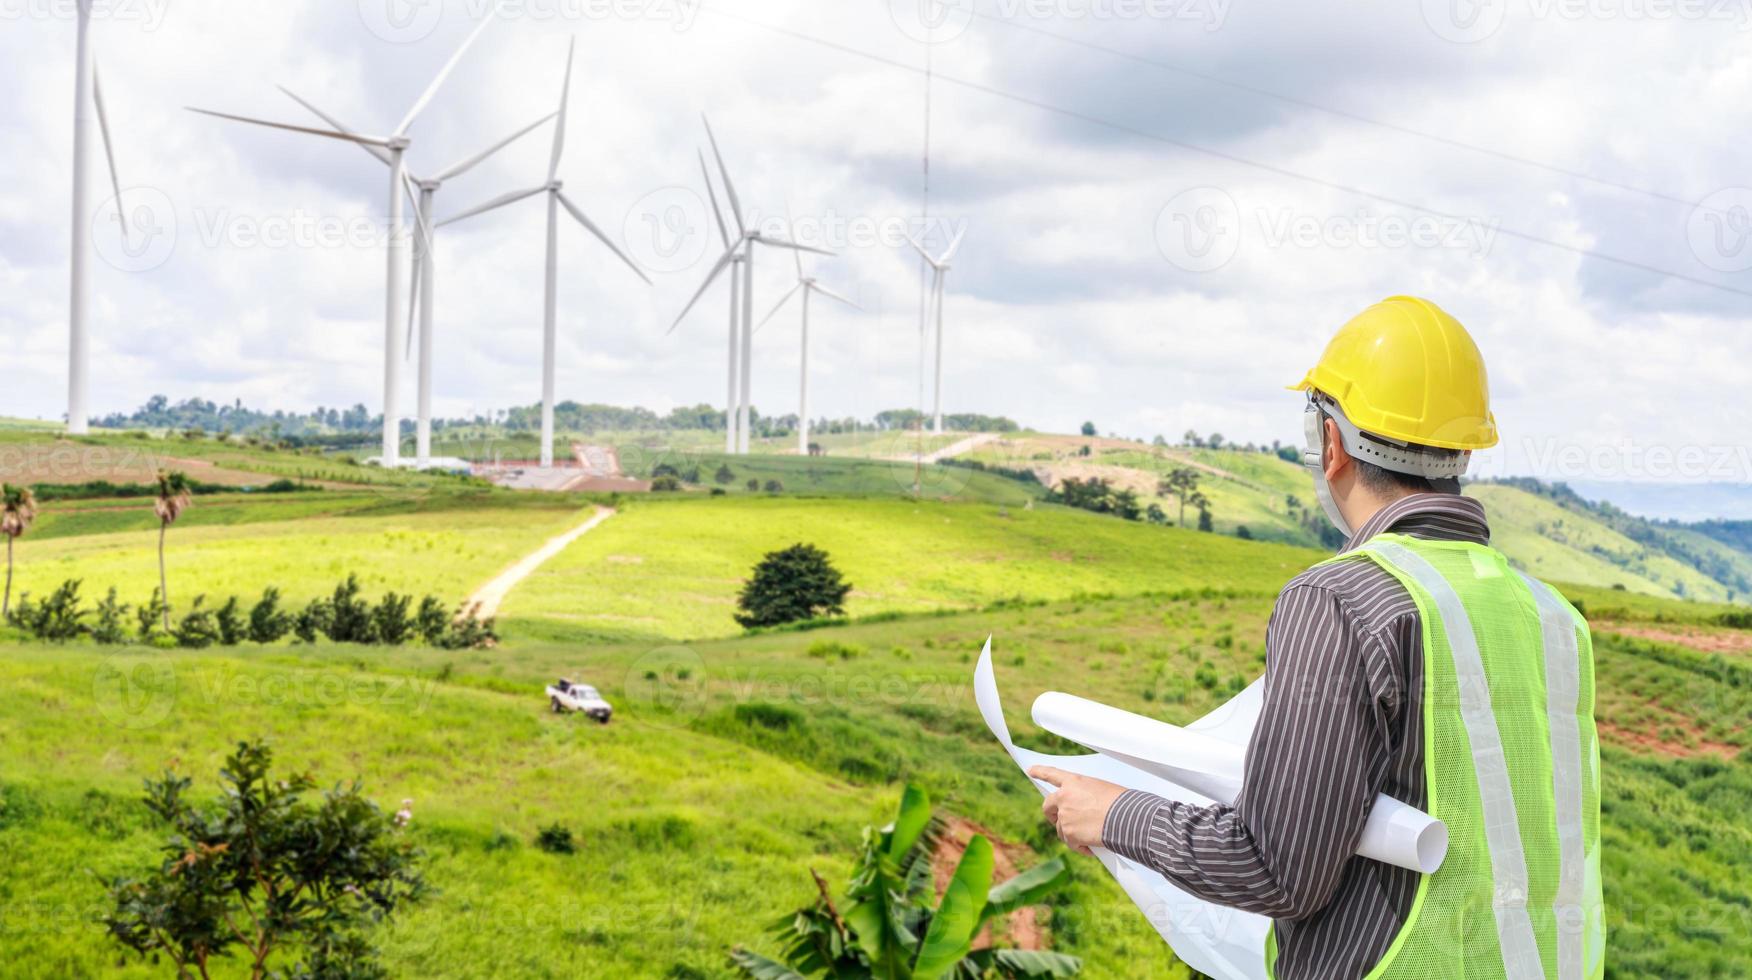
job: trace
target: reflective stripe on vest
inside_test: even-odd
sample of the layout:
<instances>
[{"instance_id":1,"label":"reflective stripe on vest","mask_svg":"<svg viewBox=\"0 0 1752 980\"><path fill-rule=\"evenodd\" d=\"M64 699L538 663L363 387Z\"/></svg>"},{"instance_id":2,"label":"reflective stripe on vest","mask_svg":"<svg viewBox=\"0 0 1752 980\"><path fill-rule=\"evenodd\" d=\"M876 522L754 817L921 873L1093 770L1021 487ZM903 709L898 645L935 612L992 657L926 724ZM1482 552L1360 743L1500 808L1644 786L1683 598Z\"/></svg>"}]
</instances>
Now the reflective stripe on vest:
<instances>
[{"instance_id":1,"label":"reflective stripe on vest","mask_svg":"<svg viewBox=\"0 0 1752 980\"><path fill-rule=\"evenodd\" d=\"M1494 910L1505 975L1512 978L1537 978L1545 975L1527 907L1529 880L1516 809L1501 738L1493 711L1488 681L1470 619L1457 592L1429 562L1405 546L1377 538L1359 549L1379 556L1416 581L1437 607L1443 622L1457 677L1460 712L1469 739L1481 804L1495 890ZM1570 671L1575 669L1572 655Z\"/></svg>"},{"instance_id":2,"label":"reflective stripe on vest","mask_svg":"<svg viewBox=\"0 0 1752 980\"><path fill-rule=\"evenodd\" d=\"M1583 905L1586 862L1582 809L1583 804L1582 781L1585 769L1577 714L1580 684L1575 621L1568 607L1543 583L1521 574L1538 604L1543 628L1556 823L1560 852L1560 869L1557 896L1557 928L1558 978L1582 978L1584 967L1583 945L1586 917Z\"/></svg>"}]
</instances>

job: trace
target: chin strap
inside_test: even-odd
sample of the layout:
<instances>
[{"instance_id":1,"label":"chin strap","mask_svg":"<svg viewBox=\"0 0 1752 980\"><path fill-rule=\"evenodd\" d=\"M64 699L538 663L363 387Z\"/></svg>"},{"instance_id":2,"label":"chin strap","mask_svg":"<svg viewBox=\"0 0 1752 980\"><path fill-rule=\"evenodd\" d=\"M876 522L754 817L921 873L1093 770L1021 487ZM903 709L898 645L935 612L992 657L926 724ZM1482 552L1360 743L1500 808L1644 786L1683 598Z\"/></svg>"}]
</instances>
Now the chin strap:
<instances>
[{"instance_id":1,"label":"chin strap","mask_svg":"<svg viewBox=\"0 0 1752 980\"><path fill-rule=\"evenodd\" d=\"M1308 401L1304 416L1304 429L1305 443L1302 454L1303 465L1308 469L1313 479L1315 494L1329 521L1348 539L1354 534L1336 503L1324 473L1323 426L1325 415L1312 398Z\"/></svg>"}]
</instances>

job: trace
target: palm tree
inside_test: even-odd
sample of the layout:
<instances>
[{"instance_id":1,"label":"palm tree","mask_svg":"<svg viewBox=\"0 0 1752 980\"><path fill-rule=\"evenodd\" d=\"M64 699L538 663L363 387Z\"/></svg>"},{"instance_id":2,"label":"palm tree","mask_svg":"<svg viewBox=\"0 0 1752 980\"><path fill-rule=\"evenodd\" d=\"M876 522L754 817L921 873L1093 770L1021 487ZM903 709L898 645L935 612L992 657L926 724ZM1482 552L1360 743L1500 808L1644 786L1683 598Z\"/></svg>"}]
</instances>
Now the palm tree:
<instances>
[{"instance_id":1,"label":"palm tree","mask_svg":"<svg viewBox=\"0 0 1752 980\"><path fill-rule=\"evenodd\" d=\"M166 632L170 632L170 602L168 592L164 553L166 534L169 527L192 502L192 487L187 475L179 471L160 471L157 478L158 488L154 500L154 510L161 523L158 550L161 580L161 595L163 599L163 624Z\"/></svg>"},{"instance_id":2,"label":"palm tree","mask_svg":"<svg viewBox=\"0 0 1752 980\"><path fill-rule=\"evenodd\" d=\"M0 619L9 613L11 588L13 579L13 546L15 539L25 533L37 515L36 501L32 491L29 487L14 486L10 487L0 484L0 534L5 534L7 541L7 569L4 599L0 601Z\"/></svg>"}]
</instances>

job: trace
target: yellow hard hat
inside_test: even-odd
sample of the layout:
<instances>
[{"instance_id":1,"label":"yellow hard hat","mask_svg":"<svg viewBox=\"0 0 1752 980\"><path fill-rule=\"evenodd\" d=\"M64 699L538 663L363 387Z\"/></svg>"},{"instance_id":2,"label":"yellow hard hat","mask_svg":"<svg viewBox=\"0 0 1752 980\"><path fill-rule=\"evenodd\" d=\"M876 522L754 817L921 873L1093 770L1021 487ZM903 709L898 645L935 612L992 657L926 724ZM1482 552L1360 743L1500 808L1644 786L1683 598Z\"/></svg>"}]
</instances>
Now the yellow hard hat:
<instances>
[{"instance_id":1,"label":"yellow hard hat","mask_svg":"<svg viewBox=\"0 0 1752 980\"><path fill-rule=\"evenodd\" d=\"M1457 320L1428 300L1407 296L1392 296L1372 306L1341 327L1313 369L1292 390L1315 390L1335 400L1351 423L1363 431L1405 443L1454 450L1476 450L1496 445L1499 436L1489 405L1488 379L1482 356L1468 332Z\"/></svg>"}]
</instances>

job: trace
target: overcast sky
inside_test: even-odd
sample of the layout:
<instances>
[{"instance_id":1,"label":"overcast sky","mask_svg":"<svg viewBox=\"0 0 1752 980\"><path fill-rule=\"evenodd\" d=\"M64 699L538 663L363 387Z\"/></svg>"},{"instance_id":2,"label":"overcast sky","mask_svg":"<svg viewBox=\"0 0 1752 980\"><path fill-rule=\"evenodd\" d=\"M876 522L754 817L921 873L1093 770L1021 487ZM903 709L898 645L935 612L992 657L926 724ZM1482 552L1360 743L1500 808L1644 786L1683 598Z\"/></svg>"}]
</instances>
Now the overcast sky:
<instances>
[{"instance_id":1,"label":"overcast sky","mask_svg":"<svg viewBox=\"0 0 1752 980\"><path fill-rule=\"evenodd\" d=\"M412 130L411 169L431 174L556 108L569 36L577 40L565 190L651 272L648 288L568 218L561 229L560 396L655 408L723 400L727 292L719 285L673 334L665 333L720 251L695 157L709 113L749 219L782 231L789 206L801 238L839 252L810 269L865 308L813 307L812 414L863 416L919 401L919 267L898 232L925 229L934 248L965 228L946 305L945 406L1067 431L1087 419L1126 436L1218 431L1234 441L1296 438L1300 403L1288 392L1338 325L1371 302L1401 291L1429 296L1465 322L1487 354L1504 446L1481 469L1562 478L1747 480L1752 378L1752 193L1743 146L1752 108L1752 0L1441 0L1323 4L1251 0L962 0L928 27L918 0L511 0ZM490 5L490 0L98 0L94 35L139 255L122 248L100 154L93 325L93 411L130 410L155 393L289 409L381 402L385 168L354 146L187 114L185 104L304 124L316 121L274 87L284 84L359 130L388 133ZM0 326L8 346L0 415L56 418L64 411L74 0L0 0ZM440 231L436 404L456 416L538 399L544 207L539 197ZM440 217L544 178L551 131L543 128L439 193ZM796 410L799 324L788 312L756 336L755 403L770 414ZM756 265L758 318L796 278L789 257L764 251ZM930 225L920 225L926 49L932 65Z\"/></svg>"}]
</instances>

